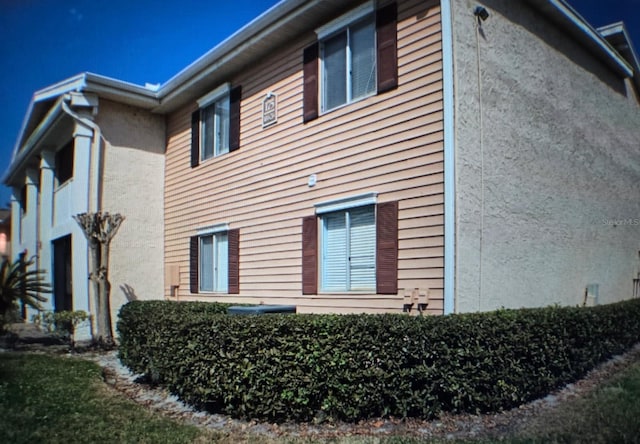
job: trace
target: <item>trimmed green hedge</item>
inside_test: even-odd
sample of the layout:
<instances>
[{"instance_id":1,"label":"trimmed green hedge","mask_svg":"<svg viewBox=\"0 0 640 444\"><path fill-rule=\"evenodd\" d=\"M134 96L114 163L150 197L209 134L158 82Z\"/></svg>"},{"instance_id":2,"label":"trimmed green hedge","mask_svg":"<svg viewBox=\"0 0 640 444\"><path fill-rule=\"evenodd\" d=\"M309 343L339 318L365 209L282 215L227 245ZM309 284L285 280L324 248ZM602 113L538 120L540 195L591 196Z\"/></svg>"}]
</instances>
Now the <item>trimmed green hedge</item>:
<instances>
[{"instance_id":1,"label":"trimmed green hedge","mask_svg":"<svg viewBox=\"0 0 640 444\"><path fill-rule=\"evenodd\" d=\"M512 407L545 395L555 388L580 378L597 364L629 348L640 340L640 299L589 308L554 307L444 316L414 317L403 315L296 315L227 316L225 305L201 303L132 302L122 308L118 325L121 361L131 369L162 383L183 400L198 407L239 417L276 421L303 421L333 419L352 421L379 416L432 418L442 412L491 412Z\"/></svg>"}]
</instances>

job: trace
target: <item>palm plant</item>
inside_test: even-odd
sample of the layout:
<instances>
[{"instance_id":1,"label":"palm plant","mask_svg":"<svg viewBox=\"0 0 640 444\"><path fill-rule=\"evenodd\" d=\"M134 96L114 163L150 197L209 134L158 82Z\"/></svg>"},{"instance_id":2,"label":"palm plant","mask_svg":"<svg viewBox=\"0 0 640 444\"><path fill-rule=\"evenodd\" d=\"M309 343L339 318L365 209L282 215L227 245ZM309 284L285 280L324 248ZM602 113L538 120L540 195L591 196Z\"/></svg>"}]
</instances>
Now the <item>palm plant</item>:
<instances>
[{"instance_id":1,"label":"palm plant","mask_svg":"<svg viewBox=\"0 0 640 444\"><path fill-rule=\"evenodd\" d=\"M43 270L29 269L34 263L34 257L26 261L19 259L12 263L8 259L4 259L0 267L0 318L4 318L6 314L19 308L18 301L37 309L41 309L40 303L48 300L41 293L52 293L50 285L43 279Z\"/></svg>"}]
</instances>

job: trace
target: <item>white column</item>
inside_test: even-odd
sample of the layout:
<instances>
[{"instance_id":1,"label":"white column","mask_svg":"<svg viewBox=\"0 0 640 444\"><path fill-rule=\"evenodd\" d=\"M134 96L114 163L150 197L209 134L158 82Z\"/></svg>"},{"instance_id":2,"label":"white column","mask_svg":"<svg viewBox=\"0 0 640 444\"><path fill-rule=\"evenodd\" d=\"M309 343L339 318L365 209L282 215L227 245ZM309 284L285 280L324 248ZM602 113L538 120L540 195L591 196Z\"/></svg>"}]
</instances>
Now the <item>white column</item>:
<instances>
[{"instance_id":1,"label":"white column","mask_svg":"<svg viewBox=\"0 0 640 444\"><path fill-rule=\"evenodd\" d=\"M28 168L26 172L25 184L26 186L26 211L23 216L22 221L22 251L26 251L25 260L35 259L33 264L29 269L37 269L37 260L39 240L38 233L38 224L39 220L38 207L38 193L39 169ZM26 315L26 320L30 320L32 315L37 314L37 310L27 307Z\"/></svg>"},{"instance_id":2,"label":"white column","mask_svg":"<svg viewBox=\"0 0 640 444\"><path fill-rule=\"evenodd\" d=\"M20 199L21 189L16 187L12 187L11 204L11 252L12 256L10 260L15 261L22 250L21 243L21 225L20 221L21 217Z\"/></svg>"},{"instance_id":3,"label":"white column","mask_svg":"<svg viewBox=\"0 0 640 444\"><path fill-rule=\"evenodd\" d=\"M51 234L53 218L53 207L55 180L55 153L52 151L43 151L41 154L40 177L40 211L39 238L40 242L38 260L38 268L44 272L44 278L48 283L53 284L53 269ZM45 310L53 310L54 306L54 295L50 294L47 302L42 304Z\"/></svg>"},{"instance_id":4,"label":"white column","mask_svg":"<svg viewBox=\"0 0 640 444\"><path fill-rule=\"evenodd\" d=\"M93 132L90 128L76 121L74 131L74 153L73 190L70 205L70 215L72 216L89 211L89 204L91 151ZM95 308L90 306L89 299L89 257L87 240L81 228L73 220L72 237L72 269L73 291L73 310L82 310L95 316ZM91 333L89 325L83 325L76 333L76 340L86 340L91 339Z\"/></svg>"}]
</instances>

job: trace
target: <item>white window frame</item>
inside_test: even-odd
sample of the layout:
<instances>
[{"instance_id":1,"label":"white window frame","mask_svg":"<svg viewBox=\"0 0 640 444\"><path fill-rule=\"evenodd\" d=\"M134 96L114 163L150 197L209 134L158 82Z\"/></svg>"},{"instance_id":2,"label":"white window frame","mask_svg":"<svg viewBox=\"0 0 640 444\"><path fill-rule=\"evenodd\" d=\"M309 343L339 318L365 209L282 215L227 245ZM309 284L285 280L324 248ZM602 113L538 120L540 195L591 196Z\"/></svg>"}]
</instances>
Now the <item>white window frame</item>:
<instances>
[{"instance_id":1,"label":"white window frame","mask_svg":"<svg viewBox=\"0 0 640 444\"><path fill-rule=\"evenodd\" d=\"M228 238L229 224L217 224L202 228L197 230L198 240L198 291L201 293L228 293L228 268L229 264L228 243ZM211 288L203 288L203 267L205 262L203 259L203 238L212 237L212 262L211 279L212 283ZM219 244L224 236L226 244L225 267L222 272L219 271L221 267L221 259L218 253L219 248ZM223 284L218 285L219 281Z\"/></svg>"},{"instance_id":2,"label":"white window frame","mask_svg":"<svg viewBox=\"0 0 640 444\"><path fill-rule=\"evenodd\" d=\"M227 120L226 124L227 128L226 135L226 140L221 140L217 134L220 126L225 124L214 114L214 127L210 138L207 137L207 128L205 124L204 113L208 110L226 101L227 110L230 110L230 83L225 83L197 100L200 110L199 129L200 133L199 160L202 162L229 152L229 137L230 115L226 116ZM205 155L205 144L207 140L211 140L213 144L210 155Z\"/></svg>"},{"instance_id":3,"label":"white window frame","mask_svg":"<svg viewBox=\"0 0 640 444\"><path fill-rule=\"evenodd\" d=\"M320 292L329 293L368 293L376 291L376 280L375 276L376 258L376 237L375 233L376 227L376 213L377 193L373 192L319 203L315 204L316 213L319 217L320 229L320 243L318 251L320 257L318 258L319 268ZM345 288L333 288L327 287L327 281L325 257L327 256L328 235L326 222L328 216L338 213L344 213L346 218L345 227L346 242L345 249L347 255L351 241L350 236L350 216L352 211L356 209L369 206L373 207L373 255L373 273L374 277L370 287L353 289L351 280L352 272L348 257L345 263Z\"/></svg>"},{"instance_id":4,"label":"white window frame","mask_svg":"<svg viewBox=\"0 0 640 444\"><path fill-rule=\"evenodd\" d=\"M319 80L320 88L320 112L324 113L335 110L347 105L367 98L376 95L377 91L377 84L375 81L373 90L367 94L353 99L351 71L352 73L352 60L350 40L350 29L361 22L369 16L374 28L374 55L377 65L377 53L375 33L375 9L373 1L369 1L359 7L316 29L316 34L320 44L320 76ZM330 108L326 105L325 87L326 81L326 77L324 57L324 42L328 39L342 33L346 31L347 37L346 50L347 54L346 59L346 77L344 80L346 84L346 95L345 102ZM374 71L377 76L377 69Z\"/></svg>"}]
</instances>

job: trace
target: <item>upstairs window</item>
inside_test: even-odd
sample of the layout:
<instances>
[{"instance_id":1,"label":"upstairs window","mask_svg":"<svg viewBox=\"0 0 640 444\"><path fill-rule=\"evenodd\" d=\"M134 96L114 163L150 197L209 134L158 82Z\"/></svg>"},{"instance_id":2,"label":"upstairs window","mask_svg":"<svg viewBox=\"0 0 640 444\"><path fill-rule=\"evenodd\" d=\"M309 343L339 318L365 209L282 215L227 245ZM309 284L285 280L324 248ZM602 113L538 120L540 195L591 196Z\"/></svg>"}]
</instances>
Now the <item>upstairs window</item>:
<instances>
[{"instance_id":1,"label":"upstairs window","mask_svg":"<svg viewBox=\"0 0 640 444\"><path fill-rule=\"evenodd\" d=\"M397 55L397 6L394 1L374 11L374 2L370 1L317 29L318 41L304 49L303 57L303 121L308 122L317 118L320 112L326 112L375 94L379 94L396 88L398 84Z\"/></svg>"},{"instance_id":2,"label":"upstairs window","mask_svg":"<svg viewBox=\"0 0 640 444\"><path fill-rule=\"evenodd\" d=\"M23 185L20 190L20 201L19 199L20 210L21 216L24 216L27 212L27 185Z\"/></svg>"},{"instance_id":3,"label":"upstairs window","mask_svg":"<svg viewBox=\"0 0 640 444\"><path fill-rule=\"evenodd\" d=\"M74 144L72 140L57 152L55 158L55 172L58 184L61 185L69 180L73 177L74 155Z\"/></svg>"},{"instance_id":4,"label":"upstairs window","mask_svg":"<svg viewBox=\"0 0 640 444\"><path fill-rule=\"evenodd\" d=\"M193 168L202 162L211 158L239 149L240 113L241 87L230 88L229 84L224 84L198 100L199 109L192 114L192 131L191 164Z\"/></svg>"},{"instance_id":5,"label":"upstairs window","mask_svg":"<svg viewBox=\"0 0 640 444\"><path fill-rule=\"evenodd\" d=\"M369 15L363 19L347 27L321 42L321 63L322 79L321 83L322 97L322 111L324 112L374 94L376 90L376 64L375 41L375 27L373 15Z\"/></svg>"},{"instance_id":6,"label":"upstairs window","mask_svg":"<svg viewBox=\"0 0 640 444\"><path fill-rule=\"evenodd\" d=\"M227 153L229 149L229 97L227 94L201 110L200 123L201 138L200 161L203 161L212 157Z\"/></svg>"}]
</instances>

